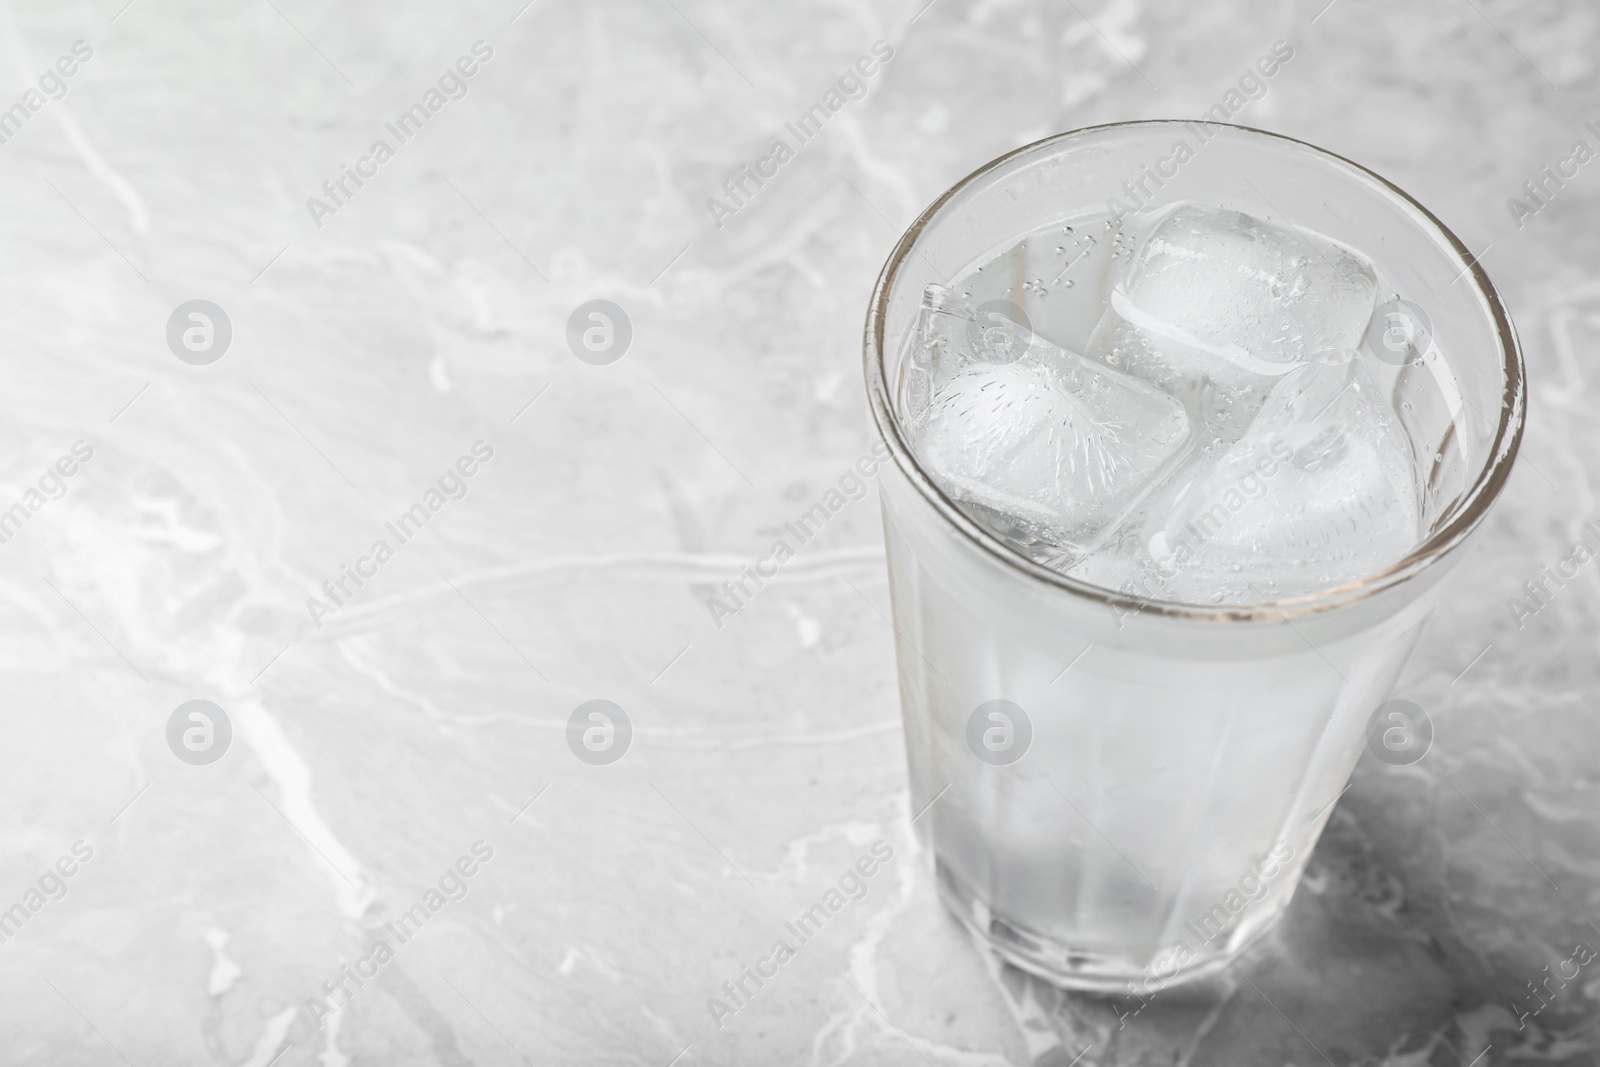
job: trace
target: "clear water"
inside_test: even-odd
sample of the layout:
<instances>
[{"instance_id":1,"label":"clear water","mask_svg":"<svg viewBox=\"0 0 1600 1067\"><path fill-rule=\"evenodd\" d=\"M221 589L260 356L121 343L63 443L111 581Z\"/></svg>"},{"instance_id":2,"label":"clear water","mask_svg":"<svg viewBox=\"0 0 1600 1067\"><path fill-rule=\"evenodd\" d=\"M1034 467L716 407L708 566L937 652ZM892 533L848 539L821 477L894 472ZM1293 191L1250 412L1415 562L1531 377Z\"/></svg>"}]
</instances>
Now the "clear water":
<instances>
[{"instance_id":1,"label":"clear water","mask_svg":"<svg viewBox=\"0 0 1600 1067\"><path fill-rule=\"evenodd\" d=\"M1420 468L1391 400L1398 362L1374 311L1396 295L1365 256L1318 234L1221 208L1185 203L1114 222L1103 216L1039 231L944 287L929 286L903 380L903 409L917 457L945 492L1020 551L1047 565L1105 588L1188 603L1259 603L1330 588L1383 569L1415 547L1422 535Z\"/></svg>"}]
</instances>

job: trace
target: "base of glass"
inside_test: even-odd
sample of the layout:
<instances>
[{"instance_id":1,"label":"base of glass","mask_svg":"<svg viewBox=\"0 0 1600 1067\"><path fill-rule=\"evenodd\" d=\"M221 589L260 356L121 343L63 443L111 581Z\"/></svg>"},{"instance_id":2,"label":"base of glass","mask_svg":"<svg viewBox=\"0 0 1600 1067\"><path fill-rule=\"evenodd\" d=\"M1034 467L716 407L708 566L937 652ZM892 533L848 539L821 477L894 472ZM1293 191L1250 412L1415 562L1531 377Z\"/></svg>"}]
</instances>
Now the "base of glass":
<instances>
[{"instance_id":1,"label":"base of glass","mask_svg":"<svg viewBox=\"0 0 1600 1067\"><path fill-rule=\"evenodd\" d=\"M998 914L954 874L947 865L935 859L936 877L940 898L956 919L1004 961L1064 989L1114 995L1147 995L1156 991L1194 983L1219 973L1276 925L1284 908L1251 916L1250 921L1235 928L1214 949L1196 954L1170 974L1155 975L1146 961L1075 949L1012 918Z\"/></svg>"}]
</instances>

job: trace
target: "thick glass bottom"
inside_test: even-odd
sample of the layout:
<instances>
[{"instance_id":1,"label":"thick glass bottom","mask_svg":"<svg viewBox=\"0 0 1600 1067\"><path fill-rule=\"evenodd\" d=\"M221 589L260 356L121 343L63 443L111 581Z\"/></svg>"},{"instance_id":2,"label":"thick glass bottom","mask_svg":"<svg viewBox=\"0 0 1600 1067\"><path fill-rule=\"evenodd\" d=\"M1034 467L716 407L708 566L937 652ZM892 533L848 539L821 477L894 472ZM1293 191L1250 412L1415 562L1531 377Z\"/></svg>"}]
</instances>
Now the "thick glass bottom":
<instances>
[{"instance_id":1,"label":"thick glass bottom","mask_svg":"<svg viewBox=\"0 0 1600 1067\"><path fill-rule=\"evenodd\" d=\"M1282 906L1254 914L1211 945L1172 967L1158 967L1152 960L1110 956L1069 946L1010 917L997 913L945 864L935 859L936 879L941 900L956 918L1002 959L1024 971L1065 989L1112 995L1146 996L1156 991L1194 983L1221 972L1277 924L1284 910Z\"/></svg>"}]
</instances>

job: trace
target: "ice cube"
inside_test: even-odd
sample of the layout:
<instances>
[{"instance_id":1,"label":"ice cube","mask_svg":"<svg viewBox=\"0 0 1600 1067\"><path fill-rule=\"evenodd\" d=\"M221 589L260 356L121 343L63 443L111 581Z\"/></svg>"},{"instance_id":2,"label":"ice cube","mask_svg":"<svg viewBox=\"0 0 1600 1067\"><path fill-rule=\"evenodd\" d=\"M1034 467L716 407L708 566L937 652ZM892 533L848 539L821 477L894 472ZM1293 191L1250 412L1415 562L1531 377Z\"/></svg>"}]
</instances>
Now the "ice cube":
<instances>
[{"instance_id":1,"label":"ice cube","mask_svg":"<svg viewBox=\"0 0 1600 1067\"><path fill-rule=\"evenodd\" d=\"M1282 374L1284 364L1303 362L1325 351L1352 349L1358 346L1373 312L1377 288L1375 271L1368 259L1323 235L1271 222L1229 209L1180 204L1132 226L1137 245L1113 284L1123 297L1119 311L1140 327L1158 333L1164 323L1170 335L1191 343L1202 352L1255 373Z\"/></svg>"},{"instance_id":2,"label":"ice cube","mask_svg":"<svg viewBox=\"0 0 1600 1067\"><path fill-rule=\"evenodd\" d=\"M1349 352L1341 362L1315 362L1282 377L1241 440L1212 465L1198 468L1192 480L1178 490L1165 520L1150 538L1149 548L1167 598L1196 602L1250 602L1308 593L1354 580L1397 562L1417 544L1420 534L1420 501L1411 446L1364 360Z\"/></svg>"},{"instance_id":3,"label":"ice cube","mask_svg":"<svg viewBox=\"0 0 1600 1067\"><path fill-rule=\"evenodd\" d=\"M982 319L940 290L924 305L922 342L908 373L907 420L917 458L945 492L1025 549L1031 540L1059 550L1047 556L1078 556L1098 543L1169 473L1188 448L1191 428L1183 406L1149 385L1053 345L993 308Z\"/></svg>"},{"instance_id":4,"label":"ice cube","mask_svg":"<svg viewBox=\"0 0 1600 1067\"><path fill-rule=\"evenodd\" d=\"M1183 203L1125 222L1133 250L1113 273L1108 310L1088 343L1087 354L1180 396L1223 446L1237 438L1279 378L1329 353L1356 348L1372 315L1378 287L1370 261L1327 237L1227 209Z\"/></svg>"}]
</instances>

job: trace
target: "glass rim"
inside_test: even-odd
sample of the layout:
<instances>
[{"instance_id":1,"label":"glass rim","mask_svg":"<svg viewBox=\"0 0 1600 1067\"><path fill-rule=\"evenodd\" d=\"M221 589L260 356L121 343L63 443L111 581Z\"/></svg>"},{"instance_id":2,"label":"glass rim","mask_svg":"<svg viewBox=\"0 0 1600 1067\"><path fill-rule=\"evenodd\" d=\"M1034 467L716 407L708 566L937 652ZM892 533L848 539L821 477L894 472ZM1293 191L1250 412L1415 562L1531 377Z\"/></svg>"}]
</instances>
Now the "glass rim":
<instances>
[{"instance_id":1,"label":"glass rim","mask_svg":"<svg viewBox=\"0 0 1600 1067\"><path fill-rule=\"evenodd\" d=\"M898 468L931 506L964 537L1006 567L1063 591L1123 612L1222 622L1285 620L1323 613L1364 601L1419 575L1459 547L1486 515L1507 481L1522 440L1526 402L1523 359L1518 336L1500 297L1475 255L1435 214L1392 182L1355 161L1296 138L1248 126L1200 120L1156 119L1100 124L1055 134L1007 152L970 173L934 200L905 231L886 261L875 284L864 328L864 361L872 417ZM1503 388L1499 419L1486 461L1456 507L1456 515L1391 566L1339 585L1279 600L1247 604L1204 605L1119 592L1076 579L1031 560L976 522L934 483L915 458L890 401L883 344L888 305L901 269L952 198L981 179L1029 154L1109 131L1152 130L1195 125L1235 131L1305 149L1366 177L1419 213L1446 243L1483 300L1490 315L1501 362Z\"/></svg>"}]
</instances>

